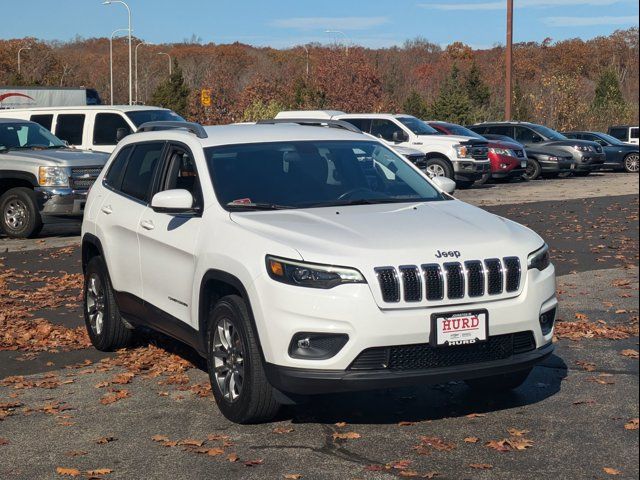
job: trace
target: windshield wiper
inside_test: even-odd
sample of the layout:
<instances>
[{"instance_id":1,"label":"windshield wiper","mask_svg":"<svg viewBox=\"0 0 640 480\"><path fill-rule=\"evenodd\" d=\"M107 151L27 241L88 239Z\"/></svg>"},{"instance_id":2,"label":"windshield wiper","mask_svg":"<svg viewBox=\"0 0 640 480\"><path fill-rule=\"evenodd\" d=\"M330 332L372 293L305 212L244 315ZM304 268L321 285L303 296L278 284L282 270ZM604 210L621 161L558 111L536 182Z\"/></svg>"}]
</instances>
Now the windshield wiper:
<instances>
[{"instance_id":1,"label":"windshield wiper","mask_svg":"<svg viewBox=\"0 0 640 480\"><path fill-rule=\"evenodd\" d=\"M263 203L259 202L255 203L238 203L230 202L226 204L228 209L235 210L280 210L293 209L297 207L288 206L270 203Z\"/></svg>"},{"instance_id":2,"label":"windshield wiper","mask_svg":"<svg viewBox=\"0 0 640 480\"><path fill-rule=\"evenodd\" d=\"M357 199L340 201L336 201L314 204L310 207L323 207L346 206L371 205L379 204L402 203L406 203L423 202L428 200L420 198L409 198L405 199L395 198L387 198L383 199Z\"/></svg>"}]
</instances>

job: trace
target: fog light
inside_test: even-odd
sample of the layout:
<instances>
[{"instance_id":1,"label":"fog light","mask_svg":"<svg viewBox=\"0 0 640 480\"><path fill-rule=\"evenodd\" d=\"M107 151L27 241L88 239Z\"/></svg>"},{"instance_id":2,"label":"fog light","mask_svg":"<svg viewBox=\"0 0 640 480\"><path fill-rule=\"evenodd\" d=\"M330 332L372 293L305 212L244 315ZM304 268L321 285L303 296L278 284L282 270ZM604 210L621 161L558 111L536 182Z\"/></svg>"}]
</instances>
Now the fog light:
<instances>
[{"instance_id":1,"label":"fog light","mask_svg":"<svg viewBox=\"0 0 640 480\"><path fill-rule=\"evenodd\" d=\"M504 163L501 163L500 166L501 169L507 169L509 165Z\"/></svg>"},{"instance_id":2,"label":"fog light","mask_svg":"<svg viewBox=\"0 0 640 480\"><path fill-rule=\"evenodd\" d=\"M557 308L553 308L553 309L541 314L539 319L541 327L542 333L545 336L552 332L556 316Z\"/></svg>"},{"instance_id":3,"label":"fog light","mask_svg":"<svg viewBox=\"0 0 640 480\"><path fill-rule=\"evenodd\" d=\"M345 346L349 339L348 335L344 334L316 333L309 333L301 332L294 335L290 343L289 352L290 357L299 359L316 360L325 360L333 357Z\"/></svg>"}]
</instances>

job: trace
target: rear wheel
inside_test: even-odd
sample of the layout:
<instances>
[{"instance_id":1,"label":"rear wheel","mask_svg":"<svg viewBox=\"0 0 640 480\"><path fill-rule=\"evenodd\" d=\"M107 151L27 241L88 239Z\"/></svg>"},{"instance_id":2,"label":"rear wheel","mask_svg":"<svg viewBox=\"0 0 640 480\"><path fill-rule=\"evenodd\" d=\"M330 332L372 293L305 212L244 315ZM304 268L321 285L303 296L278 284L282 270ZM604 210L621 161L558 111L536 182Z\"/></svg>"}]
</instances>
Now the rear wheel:
<instances>
[{"instance_id":1,"label":"rear wheel","mask_svg":"<svg viewBox=\"0 0 640 480\"><path fill-rule=\"evenodd\" d=\"M523 173L523 177L528 181L537 180L535 179L539 178L542 172L542 169L538 161L534 159L528 159L527 165L524 175Z\"/></svg>"},{"instance_id":2,"label":"rear wheel","mask_svg":"<svg viewBox=\"0 0 640 480\"><path fill-rule=\"evenodd\" d=\"M624 168L626 172L631 173L639 173L639 153L633 153L626 156L624 160Z\"/></svg>"},{"instance_id":3,"label":"rear wheel","mask_svg":"<svg viewBox=\"0 0 640 480\"><path fill-rule=\"evenodd\" d=\"M525 383L532 370L531 368L525 370L494 376L467 380L466 383L475 390L487 392L504 392L516 389Z\"/></svg>"},{"instance_id":4,"label":"rear wheel","mask_svg":"<svg viewBox=\"0 0 640 480\"><path fill-rule=\"evenodd\" d=\"M20 187L7 191L0 199L0 229L9 236L15 238L29 238L37 235L41 230L43 225L41 217L37 207L37 203L34 191L28 188Z\"/></svg>"},{"instance_id":5,"label":"rear wheel","mask_svg":"<svg viewBox=\"0 0 640 480\"><path fill-rule=\"evenodd\" d=\"M430 178L437 177L446 177L454 180L454 174L453 169L448 161L442 158L436 157L437 158L432 158L427 161L423 169L423 170Z\"/></svg>"},{"instance_id":6,"label":"rear wheel","mask_svg":"<svg viewBox=\"0 0 640 480\"><path fill-rule=\"evenodd\" d=\"M101 351L113 351L129 346L133 337L133 331L125 326L116 303L114 294L103 258L98 256L91 259L86 268L84 290L84 314L86 327L90 338L95 348Z\"/></svg>"},{"instance_id":7,"label":"rear wheel","mask_svg":"<svg viewBox=\"0 0 640 480\"><path fill-rule=\"evenodd\" d=\"M245 301L239 296L231 295L222 298L210 308L207 336L207 357L209 374L213 393L220 410L227 419L237 423L245 424L269 421L277 414L280 404L276 401L273 389L266 379L259 348L257 336L253 329Z\"/></svg>"}]
</instances>

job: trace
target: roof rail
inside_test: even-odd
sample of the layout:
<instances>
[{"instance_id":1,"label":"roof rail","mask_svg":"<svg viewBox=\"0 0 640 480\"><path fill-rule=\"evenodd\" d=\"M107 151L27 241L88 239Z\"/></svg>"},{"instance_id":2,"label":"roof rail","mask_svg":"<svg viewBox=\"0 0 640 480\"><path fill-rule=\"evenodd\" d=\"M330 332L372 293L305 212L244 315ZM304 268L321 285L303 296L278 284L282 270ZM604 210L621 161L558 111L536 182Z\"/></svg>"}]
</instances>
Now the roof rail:
<instances>
[{"instance_id":1,"label":"roof rail","mask_svg":"<svg viewBox=\"0 0 640 480\"><path fill-rule=\"evenodd\" d=\"M197 123L176 121L153 121L144 123L138 128L137 133L147 132L176 129L183 129L188 131L193 134L198 138L202 139L209 138L203 126Z\"/></svg>"},{"instance_id":2,"label":"roof rail","mask_svg":"<svg viewBox=\"0 0 640 480\"><path fill-rule=\"evenodd\" d=\"M255 123L263 125L276 124L297 124L303 126L318 126L348 130L348 131L359 134L363 133L359 128L348 122L340 120L318 119L293 118L291 119L275 119L261 120Z\"/></svg>"}]
</instances>

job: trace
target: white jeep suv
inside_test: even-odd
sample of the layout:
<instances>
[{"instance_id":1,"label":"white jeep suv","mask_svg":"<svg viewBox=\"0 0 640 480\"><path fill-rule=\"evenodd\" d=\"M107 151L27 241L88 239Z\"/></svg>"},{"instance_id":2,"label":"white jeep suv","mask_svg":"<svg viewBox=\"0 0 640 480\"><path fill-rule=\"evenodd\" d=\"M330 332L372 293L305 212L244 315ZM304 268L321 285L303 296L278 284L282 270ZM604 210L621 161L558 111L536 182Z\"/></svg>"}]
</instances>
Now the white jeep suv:
<instances>
[{"instance_id":1,"label":"white jeep suv","mask_svg":"<svg viewBox=\"0 0 640 480\"><path fill-rule=\"evenodd\" d=\"M188 123L158 122L146 125L120 142L88 196L82 234L82 255L85 278L84 306L86 325L93 344L102 351L126 347L137 327L150 327L186 343L206 357L214 395L221 412L230 420L243 423L272 419L280 404L298 401L301 396L464 380L475 388L512 389L524 382L534 365L550 355L557 306L554 270L544 241L531 230L455 199L438 186L447 183L442 179L429 180L424 173L379 140L346 129L284 124L203 127Z\"/></svg>"},{"instance_id":2,"label":"white jeep suv","mask_svg":"<svg viewBox=\"0 0 640 480\"><path fill-rule=\"evenodd\" d=\"M469 188L477 181L490 172L488 141L472 137L443 135L425 122L413 116L405 115L371 113L367 114L348 114L338 111L282 111L275 118L279 120L294 118L308 118L342 120L355 126L363 132L368 133L391 146L415 149L424 153L423 159L417 165L431 177L444 176L456 181L459 188Z\"/></svg>"}]
</instances>

